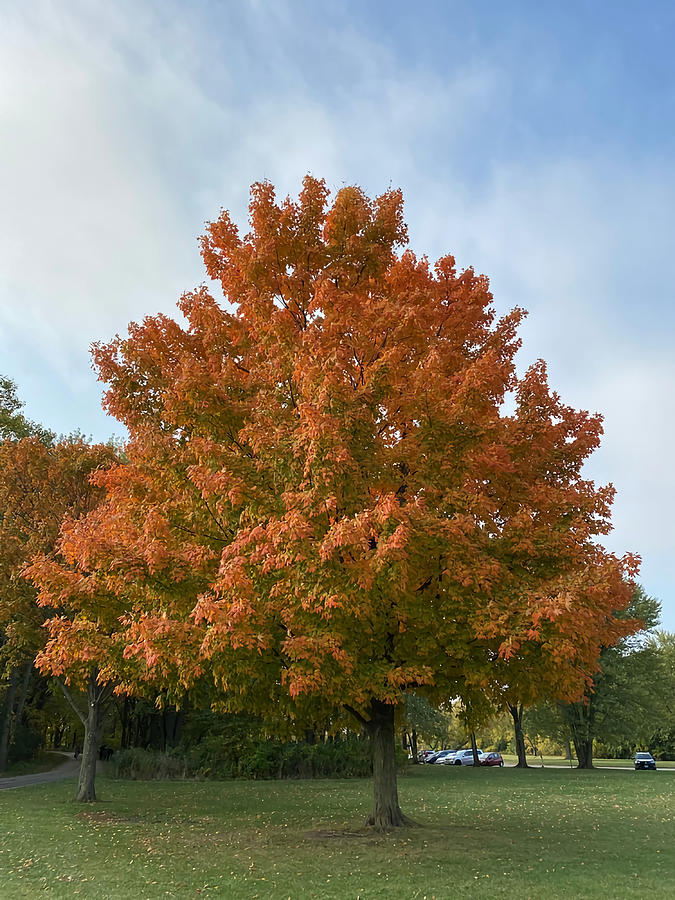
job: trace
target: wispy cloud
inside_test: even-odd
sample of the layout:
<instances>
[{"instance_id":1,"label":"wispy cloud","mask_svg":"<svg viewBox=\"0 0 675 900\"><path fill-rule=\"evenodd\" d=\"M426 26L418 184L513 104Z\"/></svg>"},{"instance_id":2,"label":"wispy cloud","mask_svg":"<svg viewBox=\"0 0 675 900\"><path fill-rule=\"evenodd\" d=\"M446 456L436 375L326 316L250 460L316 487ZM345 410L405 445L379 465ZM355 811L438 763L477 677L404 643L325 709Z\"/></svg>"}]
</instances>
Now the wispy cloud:
<instances>
[{"instance_id":1,"label":"wispy cloud","mask_svg":"<svg viewBox=\"0 0 675 900\"><path fill-rule=\"evenodd\" d=\"M654 147L572 139L572 128L595 135L597 121L577 122L585 95L599 91L585 112L600 115L613 58L611 34L590 63L574 59L573 90L563 98L558 87L564 62L532 34L504 24L501 32L459 23L440 39L386 30L355 5L349 15L311 3L250 1L225 4L155 2L85 3L20 3L4 11L0 39L0 371L18 379L32 416L63 432L79 426L105 437L112 427L98 410L98 391L89 368L88 344L124 330L129 321L160 310L174 311L178 295L204 278L195 238L223 205L245 224L249 183L267 177L284 193L295 193L306 171L326 177L331 187L357 182L374 194L393 184L404 188L412 246L432 256L452 250L460 263L490 274L499 309L519 304L529 309L520 363L546 357L552 383L571 404L605 413L607 439L589 469L599 481L613 480L619 489L612 546L644 553L646 587L667 598L675 576L667 545L668 513L675 503L668 451L673 442L672 290L668 273L675 222L675 171L669 154ZM409 41L433 52L403 56ZM540 117L553 98L558 118ZM670 600L669 625L675 628L675 605Z\"/></svg>"}]
</instances>

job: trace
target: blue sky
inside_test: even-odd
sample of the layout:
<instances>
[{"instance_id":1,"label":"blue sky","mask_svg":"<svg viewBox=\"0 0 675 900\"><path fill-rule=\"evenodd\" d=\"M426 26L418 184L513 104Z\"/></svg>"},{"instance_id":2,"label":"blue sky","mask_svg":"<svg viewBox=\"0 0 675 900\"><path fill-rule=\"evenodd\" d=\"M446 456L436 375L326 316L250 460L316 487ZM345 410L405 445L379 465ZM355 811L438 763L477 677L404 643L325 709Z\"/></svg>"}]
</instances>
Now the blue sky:
<instances>
[{"instance_id":1,"label":"blue sky","mask_svg":"<svg viewBox=\"0 0 675 900\"><path fill-rule=\"evenodd\" d=\"M179 294L204 280L196 238L223 206L245 223L248 185L265 177L282 193L295 193L306 171L325 177L332 188L356 182L374 195L391 185L403 187L412 248L435 256L451 250L459 261L489 275L500 312L518 304L529 310L519 365L546 358L552 383L571 404L605 414L606 440L588 467L592 477L618 487L611 550L634 550L643 556L642 583L664 603L663 625L675 631L675 568L672 533L675 486L670 457L675 438L672 262L675 232L675 68L672 61L673 3L308 2L249 0L225 2L0 2L0 373L16 379L30 415L60 433L79 429L101 440L121 429L100 410L100 388L91 369L88 348L148 314L173 310Z\"/></svg>"}]
</instances>

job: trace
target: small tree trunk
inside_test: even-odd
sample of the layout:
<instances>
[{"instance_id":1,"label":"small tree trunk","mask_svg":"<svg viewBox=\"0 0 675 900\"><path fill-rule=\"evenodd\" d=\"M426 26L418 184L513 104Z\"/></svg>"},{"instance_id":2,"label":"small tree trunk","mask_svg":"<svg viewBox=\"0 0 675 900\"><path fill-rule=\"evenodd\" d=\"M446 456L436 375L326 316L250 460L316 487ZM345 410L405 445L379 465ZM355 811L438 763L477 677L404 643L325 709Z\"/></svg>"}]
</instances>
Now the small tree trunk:
<instances>
[{"instance_id":1,"label":"small tree trunk","mask_svg":"<svg viewBox=\"0 0 675 900\"><path fill-rule=\"evenodd\" d=\"M103 699L103 688L97 684L95 671L90 677L87 691L88 705L88 712L84 724L84 739L76 799L80 802L96 802L95 782L96 769L102 735L104 715Z\"/></svg>"},{"instance_id":2,"label":"small tree trunk","mask_svg":"<svg viewBox=\"0 0 675 900\"><path fill-rule=\"evenodd\" d=\"M528 766L524 734L522 724L523 714L524 710L522 704L518 705L513 705L509 704L508 708L513 720L514 728L516 751L518 761L516 767L523 768L527 768Z\"/></svg>"},{"instance_id":3,"label":"small tree trunk","mask_svg":"<svg viewBox=\"0 0 675 900\"><path fill-rule=\"evenodd\" d=\"M399 804L397 789L394 722L395 706L373 699L370 710L371 716L366 726L371 740L373 768L374 802L373 810L366 820L366 826L372 826L381 831L414 823L402 814Z\"/></svg>"},{"instance_id":4,"label":"small tree trunk","mask_svg":"<svg viewBox=\"0 0 675 900\"><path fill-rule=\"evenodd\" d=\"M14 705L19 685L20 675L18 668L11 671L11 673L6 695L5 699L2 723L0 731L0 773L7 768L8 760L11 728L14 716Z\"/></svg>"},{"instance_id":5,"label":"small tree trunk","mask_svg":"<svg viewBox=\"0 0 675 900\"><path fill-rule=\"evenodd\" d=\"M125 749L129 747L130 715L129 698L125 696L120 712L121 732L120 742L121 748Z\"/></svg>"},{"instance_id":6,"label":"small tree trunk","mask_svg":"<svg viewBox=\"0 0 675 900\"><path fill-rule=\"evenodd\" d=\"M473 763L474 767L480 767L480 759L478 755L478 750L476 741L475 732L471 731L470 735L471 745L473 757Z\"/></svg>"},{"instance_id":7,"label":"small tree trunk","mask_svg":"<svg viewBox=\"0 0 675 900\"><path fill-rule=\"evenodd\" d=\"M414 764L419 764L418 750L417 737L417 733L414 728L411 733L411 750Z\"/></svg>"},{"instance_id":8,"label":"small tree trunk","mask_svg":"<svg viewBox=\"0 0 675 900\"><path fill-rule=\"evenodd\" d=\"M21 720L27 699L31 677L33 669L33 661L32 659L28 661L24 670L20 695L15 714L15 718L18 723Z\"/></svg>"}]
</instances>

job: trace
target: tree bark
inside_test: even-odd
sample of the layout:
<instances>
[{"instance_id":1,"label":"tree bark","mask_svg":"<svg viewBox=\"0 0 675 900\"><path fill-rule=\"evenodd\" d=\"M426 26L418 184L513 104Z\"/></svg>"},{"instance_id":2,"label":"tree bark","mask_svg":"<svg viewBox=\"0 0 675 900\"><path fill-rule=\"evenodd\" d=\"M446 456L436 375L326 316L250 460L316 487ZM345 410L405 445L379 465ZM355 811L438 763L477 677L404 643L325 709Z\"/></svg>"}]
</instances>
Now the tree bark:
<instances>
[{"instance_id":1,"label":"tree bark","mask_svg":"<svg viewBox=\"0 0 675 900\"><path fill-rule=\"evenodd\" d=\"M593 769L593 738L589 739L585 737L574 737L573 740L578 762L578 769Z\"/></svg>"},{"instance_id":2,"label":"tree bark","mask_svg":"<svg viewBox=\"0 0 675 900\"><path fill-rule=\"evenodd\" d=\"M473 759L473 763L474 767L480 767L480 759L478 755L478 750L476 741L475 732L471 730L470 737Z\"/></svg>"},{"instance_id":3,"label":"tree bark","mask_svg":"<svg viewBox=\"0 0 675 900\"><path fill-rule=\"evenodd\" d=\"M90 675L87 691L88 708L87 715L84 719L84 739L76 799L80 802L96 802L95 782L96 770L100 747L104 722L105 704L107 697L107 687L97 684L97 672L95 671Z\"/></svg>"},{"instance_id":4,"label":"tree bark","mask_svg":"<svg viewBox=\"0 0 675 900\"><path fill-rule=\"evenodd\" d=\"M27 700L31 677L33 669L33 661L32 659L28 661L24 670L21 689L21 692L15 713L15 718L17 722L20 722Z\"/></svg>"},{"instance_id":5,"label":"tree bark","mask_svg":"<svg viewBox=\"0 0 675 900\"><path fill-rule=\"evenodd\" d=\"M96 801L95 782L96 768L102 736L106 705L110 697L110 688L106 685L99 685L97 679L98 670L92 670L87 686L87 710L86 714L78 707L68 689L61 679L57 679L66 699L82 722L84 726L84 737L76 800L80 802L92 802Z\"/></svg>"},{"instance_id":6,"label":"tree bark","mask_svg":"<svg viewBox=\"0 0 675 900\"><path fill-rule=\"evenodd\" d=\"M4 711L0 733L0 773L7 768L8 760L11 728L14 715L14 707L16 696L18 690L20 677L19 669L15 668L11 673L4 704Z\"/></svg>"},{"instance_id":7,"label":"tree bark","mask_svg":"<svg viewBox=\"0 0 675 900\"><path fill-rule=\"evenodd\" d=\"M527 760L525 741L522 724L524 708L522 704L516 705L509 704L508 708L513 720L514 728L516 751L518 761L516 766L520 768L525 768L529 767Z\"/></svg>"},{"instance_id":8,"label":"tree bark","mask_svg":"<svg viewBox=\"0 0 675 900\"><path fill-rule=\"evenodd\" d=\"M594 694L591 695L586 703L580 701L562 706L569 727L578 762L578 769L593 769L593 744L595 728L595 713Z\"/></svg>"},{"instance_id":9,"label":"tree bark","mask_svg":"<svg viewBox=\"0 0 675 900\"><path fill-rule=\"evenodd\" d=\"M418 749L417 737L417 733L414 728L411 733L411 750L413 758L413 764L419 764Z\"/></svg>"},{"instance_id":10,"label":"tree bark","mask_svg":"<svg viewBox=\"0 0 675 900\"><path fill-rule=\"evenodd\" d=\"M392 828L415 824L402 813L399 804L397 788L394 721L395 706L372 699L370 709L370 719L365 724L371 741L373 768L374 802L373 809L366 821L366 825L384 831Z\"/></svg>"}]
</instances>

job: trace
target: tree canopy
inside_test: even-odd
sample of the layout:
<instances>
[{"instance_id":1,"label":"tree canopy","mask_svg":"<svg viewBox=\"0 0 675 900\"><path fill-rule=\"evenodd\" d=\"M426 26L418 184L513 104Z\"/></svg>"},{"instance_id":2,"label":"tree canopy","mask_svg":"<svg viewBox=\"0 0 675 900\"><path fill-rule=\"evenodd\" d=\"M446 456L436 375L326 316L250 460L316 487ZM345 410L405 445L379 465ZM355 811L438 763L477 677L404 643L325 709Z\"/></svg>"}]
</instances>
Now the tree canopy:
<instances>
[{"instance_id":1,"label":"tree canopy","mask_svg":"<svg viewBox=\"0 0 675 900\"><path fill-rule=\"evenodd\" d=\"M497 319L487 279L445 255L434 264L407 249L401 192L392 190L373 200L356 187L342 188L331 200L324 182L307 176L298 200L277 201L270 183L255 184L251 192L250 233L242 237L226 212L208 227L201 247L208 277L223 288L220 303L205 286L181 298L182 325L162 314L130 326L129 334L94 349L100 377L109 385L104 405L129 429L128 463L99 476L108 501L87 519L75 522L68 535L68 558L78 577L63 573L59 590L74 596L103 590L125 599L125 655L142 661L149 677L184 686L208 670L227 708L313 721L342 706L369 729L376 749L374 825L401 823L393 771L393 711L409 690L440 700L489 686L494 660L509 660L529 644L544 644L568 695L582 691L593 672L600 647L634 627L613 614L627 605L636 559L609 555L596 541L610 529L611 486L597 487L583 476L582 465L601 440L601 419L567 406L549 387L541 360L519 378L515 364L521 309Z\"/></svg>"}]
</instances>

